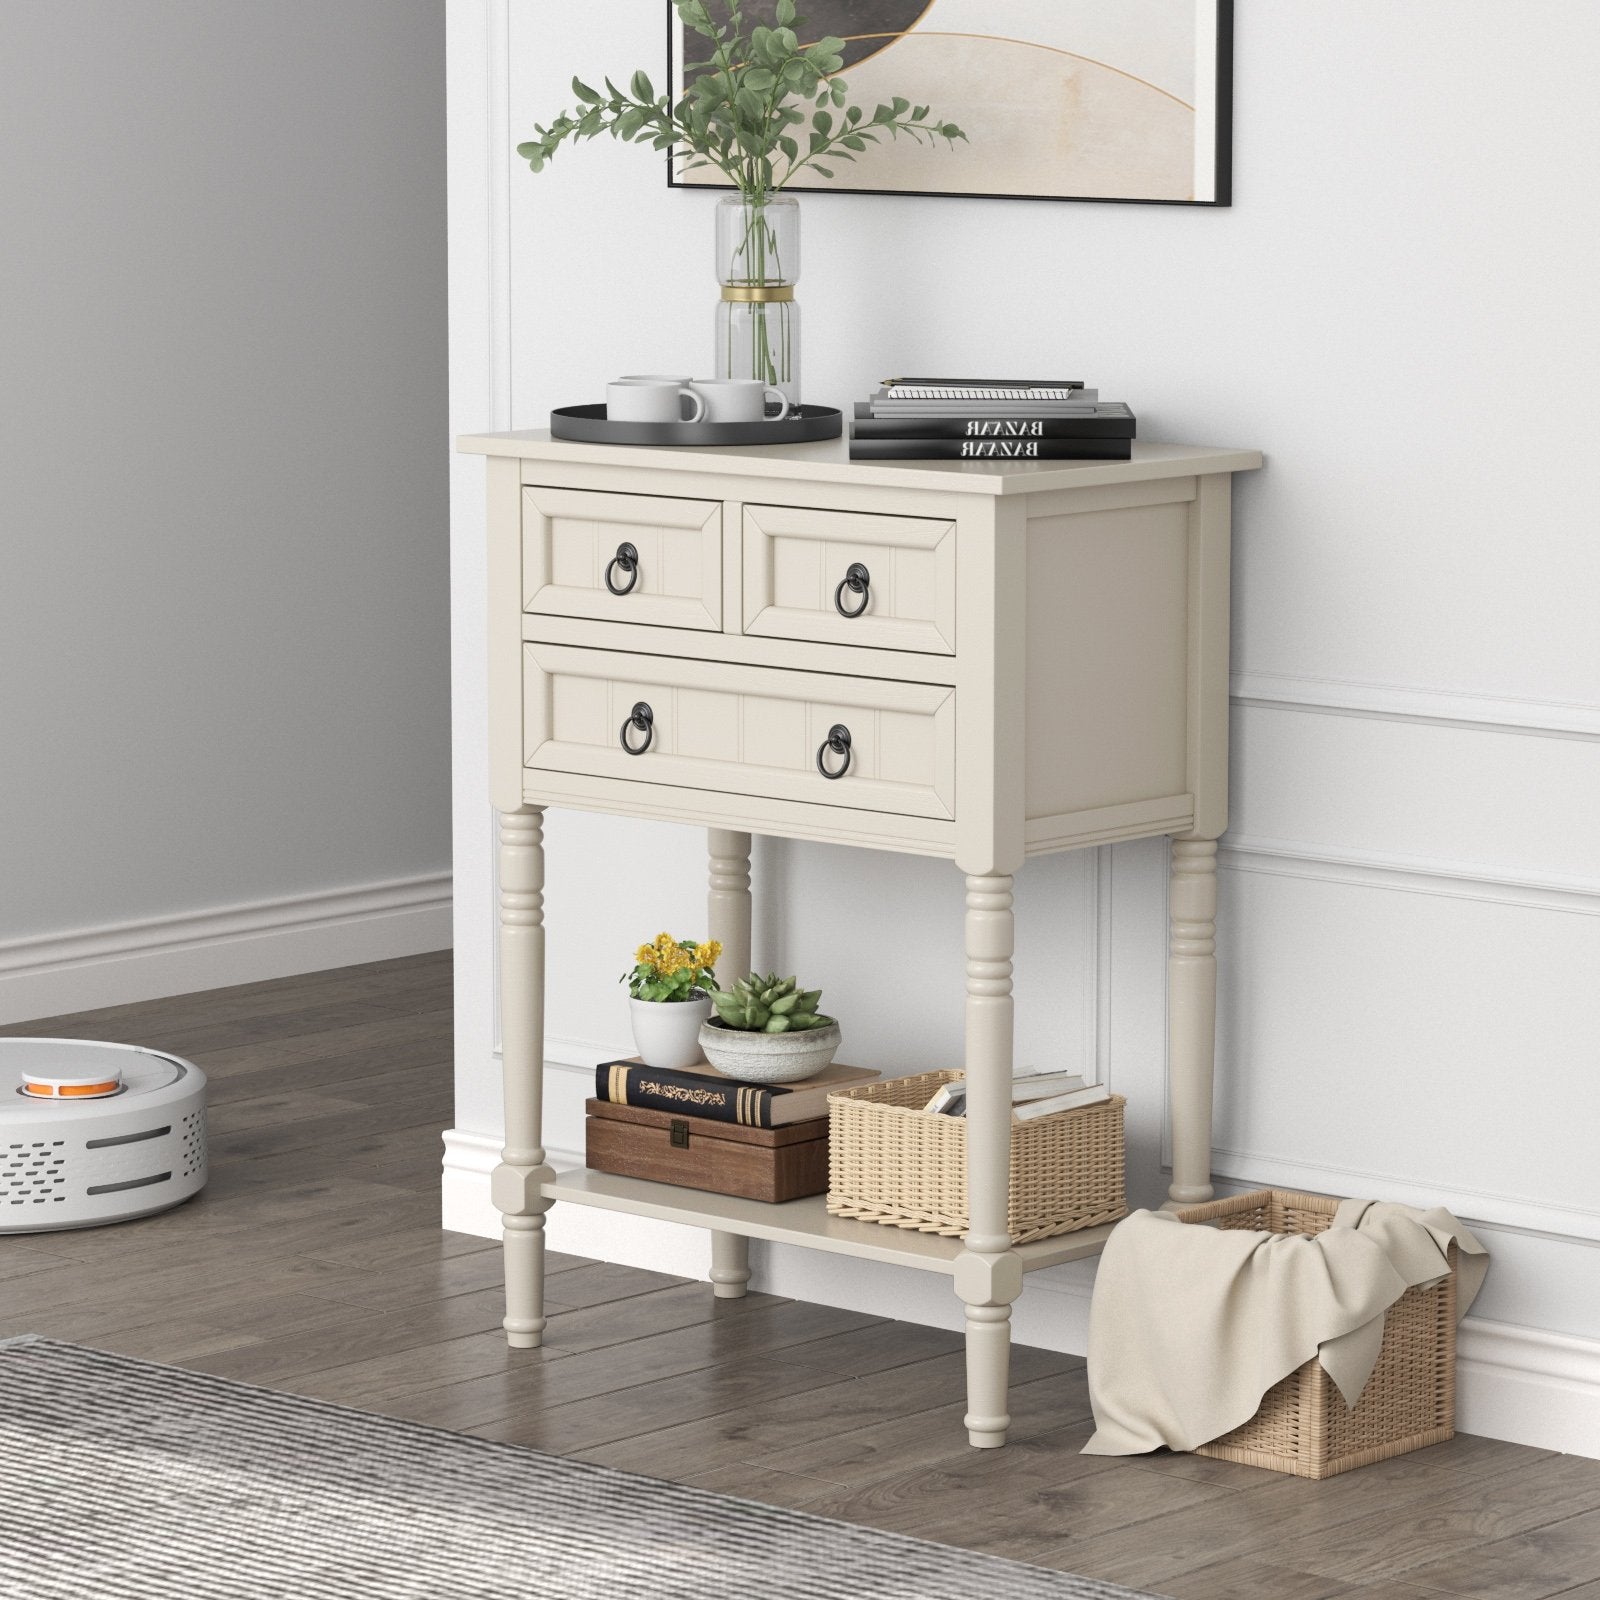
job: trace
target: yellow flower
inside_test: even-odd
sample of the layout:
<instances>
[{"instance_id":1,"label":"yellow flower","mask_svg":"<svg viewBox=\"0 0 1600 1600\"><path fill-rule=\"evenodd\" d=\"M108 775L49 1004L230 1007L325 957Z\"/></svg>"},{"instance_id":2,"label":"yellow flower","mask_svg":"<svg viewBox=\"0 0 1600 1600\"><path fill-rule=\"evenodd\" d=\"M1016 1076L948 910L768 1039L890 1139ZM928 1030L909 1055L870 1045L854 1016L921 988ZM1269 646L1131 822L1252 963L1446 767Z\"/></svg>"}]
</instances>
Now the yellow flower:
<instances>
[{"instance_id":1,"label":"yellow flower","mask_svg":"<svg viewBox=\"0 0 1600 1600\"><path fill-rule=\"evenodd\" d=\"M643 944L636 950L636 962L642 964L648 964L652 962L655 954L654 947L649 944Z\"/></svg>"},{"instance_id":2,"label":"yellow flower","mask_svg":"<svg viewBox=\"0 0 1600 1600\"><path fill-rule=\"evenodd\" d=\"M695 955L697 965L703 969L713 968L722 955L722 946L720 942L715 940L708 940L698 946Z\"/></svg>"}]
</instances>

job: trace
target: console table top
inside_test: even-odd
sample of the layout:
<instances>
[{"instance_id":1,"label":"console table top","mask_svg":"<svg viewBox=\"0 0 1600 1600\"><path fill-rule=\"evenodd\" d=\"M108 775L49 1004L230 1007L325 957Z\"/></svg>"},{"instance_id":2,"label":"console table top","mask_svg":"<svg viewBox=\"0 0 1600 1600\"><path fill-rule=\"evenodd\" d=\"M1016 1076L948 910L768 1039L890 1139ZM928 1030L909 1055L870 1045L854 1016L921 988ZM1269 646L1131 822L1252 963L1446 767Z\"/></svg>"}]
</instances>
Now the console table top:
<instances>
[{"instance_id":1,"label":"console table top","mask_svg":"<svg viewBox=\"0 0 1600 1600\"><path fill-rule=\"evenodd\" d=\"M768 478L779 476L790 479L1003 496L1175 477L1254 470L1263 464L1262 454L1249 449L1135 442L1132 460L850 461L846 438L809 444L708 447L604 445L553 439L546 429L463 435L456 442L462 452L582 465L609 465Z\"/></svg>"}]
</instances>

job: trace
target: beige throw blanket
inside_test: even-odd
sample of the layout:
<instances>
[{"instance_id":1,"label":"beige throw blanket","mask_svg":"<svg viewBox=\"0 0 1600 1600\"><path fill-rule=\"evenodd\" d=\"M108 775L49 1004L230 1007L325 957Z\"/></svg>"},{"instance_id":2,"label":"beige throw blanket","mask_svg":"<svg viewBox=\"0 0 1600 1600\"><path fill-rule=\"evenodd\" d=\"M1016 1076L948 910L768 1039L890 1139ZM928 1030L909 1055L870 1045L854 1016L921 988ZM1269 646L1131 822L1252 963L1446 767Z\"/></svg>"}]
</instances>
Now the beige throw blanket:
<instances>
[{"instance_id":1,"label":"beige throw blanket","mask_svg":"<svg viewBox=\"0 0 1600 1600\"><path fill-rule=\"evenodd\" d=\"M1112 1232L1100 1262L1091 1306L1088 1377L1097 1430L1083 1453L1121 1456L1165 1447L1188 1451L1236 1428L1254 1415L1267 1389L1317 1354L1348 1405L1354 1406L1378 1358L1386 1309L1410 1287L1435 1282L1445 1274L1450 1241L1458 1246L1458 1314L1465 1315L1487 1271L1487 1251L1448 1211L1351 1200L1343 1202L1329 1229L1316 1236L1294 1236L1184 1224L1166 1212L1135 1211Z\"/></svg>"}]
</instances>

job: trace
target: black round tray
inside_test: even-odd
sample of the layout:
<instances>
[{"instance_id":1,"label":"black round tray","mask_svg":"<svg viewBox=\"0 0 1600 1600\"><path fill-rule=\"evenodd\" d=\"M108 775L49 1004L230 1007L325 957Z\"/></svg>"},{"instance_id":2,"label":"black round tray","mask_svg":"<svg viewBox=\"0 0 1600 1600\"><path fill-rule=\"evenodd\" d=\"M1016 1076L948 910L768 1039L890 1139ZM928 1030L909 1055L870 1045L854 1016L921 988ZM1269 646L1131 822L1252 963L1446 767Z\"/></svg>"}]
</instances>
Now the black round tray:
<instances>
[{"instance_id":1,"label":"black round tray","mask_svg":"<svg viewBox=\"0 0 1600 1600\"><path fill-rule=\"evenodd\" d=\"M557 408L551 412L550 431L554 438L607 444L685 446L728 446L766 444L788 444L838 438L843 430L842 413L836 408L801 404L798 415L779 420L729 423L695 422L642 423L608 421L605 405L594 404Z\"/></svg>"}]
</instances>

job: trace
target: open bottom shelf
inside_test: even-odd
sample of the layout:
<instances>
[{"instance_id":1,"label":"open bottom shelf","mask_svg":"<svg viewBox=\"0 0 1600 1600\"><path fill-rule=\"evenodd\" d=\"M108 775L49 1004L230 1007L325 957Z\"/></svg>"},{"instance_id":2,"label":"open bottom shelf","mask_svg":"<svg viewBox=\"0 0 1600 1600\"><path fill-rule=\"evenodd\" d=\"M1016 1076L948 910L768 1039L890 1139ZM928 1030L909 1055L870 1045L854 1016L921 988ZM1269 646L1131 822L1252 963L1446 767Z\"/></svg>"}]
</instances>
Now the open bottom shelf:
<instances>
[{"instance_id":1,"label":"open bottom shelf","mask_svg":"<svg viewBox=\"0 0 1600 1600\"><path fill-rule=\"evenodd\" d=\"M577 1168L562 1171L541 1189L546 1199L590 1206L884 1262L952 1274L963 1246L960 1240L830 1216L822 1195L775 1205ZM1099 1254L1113 1225L1107 1225L1016 1247L1026 1272Z\"/></svg>"}]
</instances>

